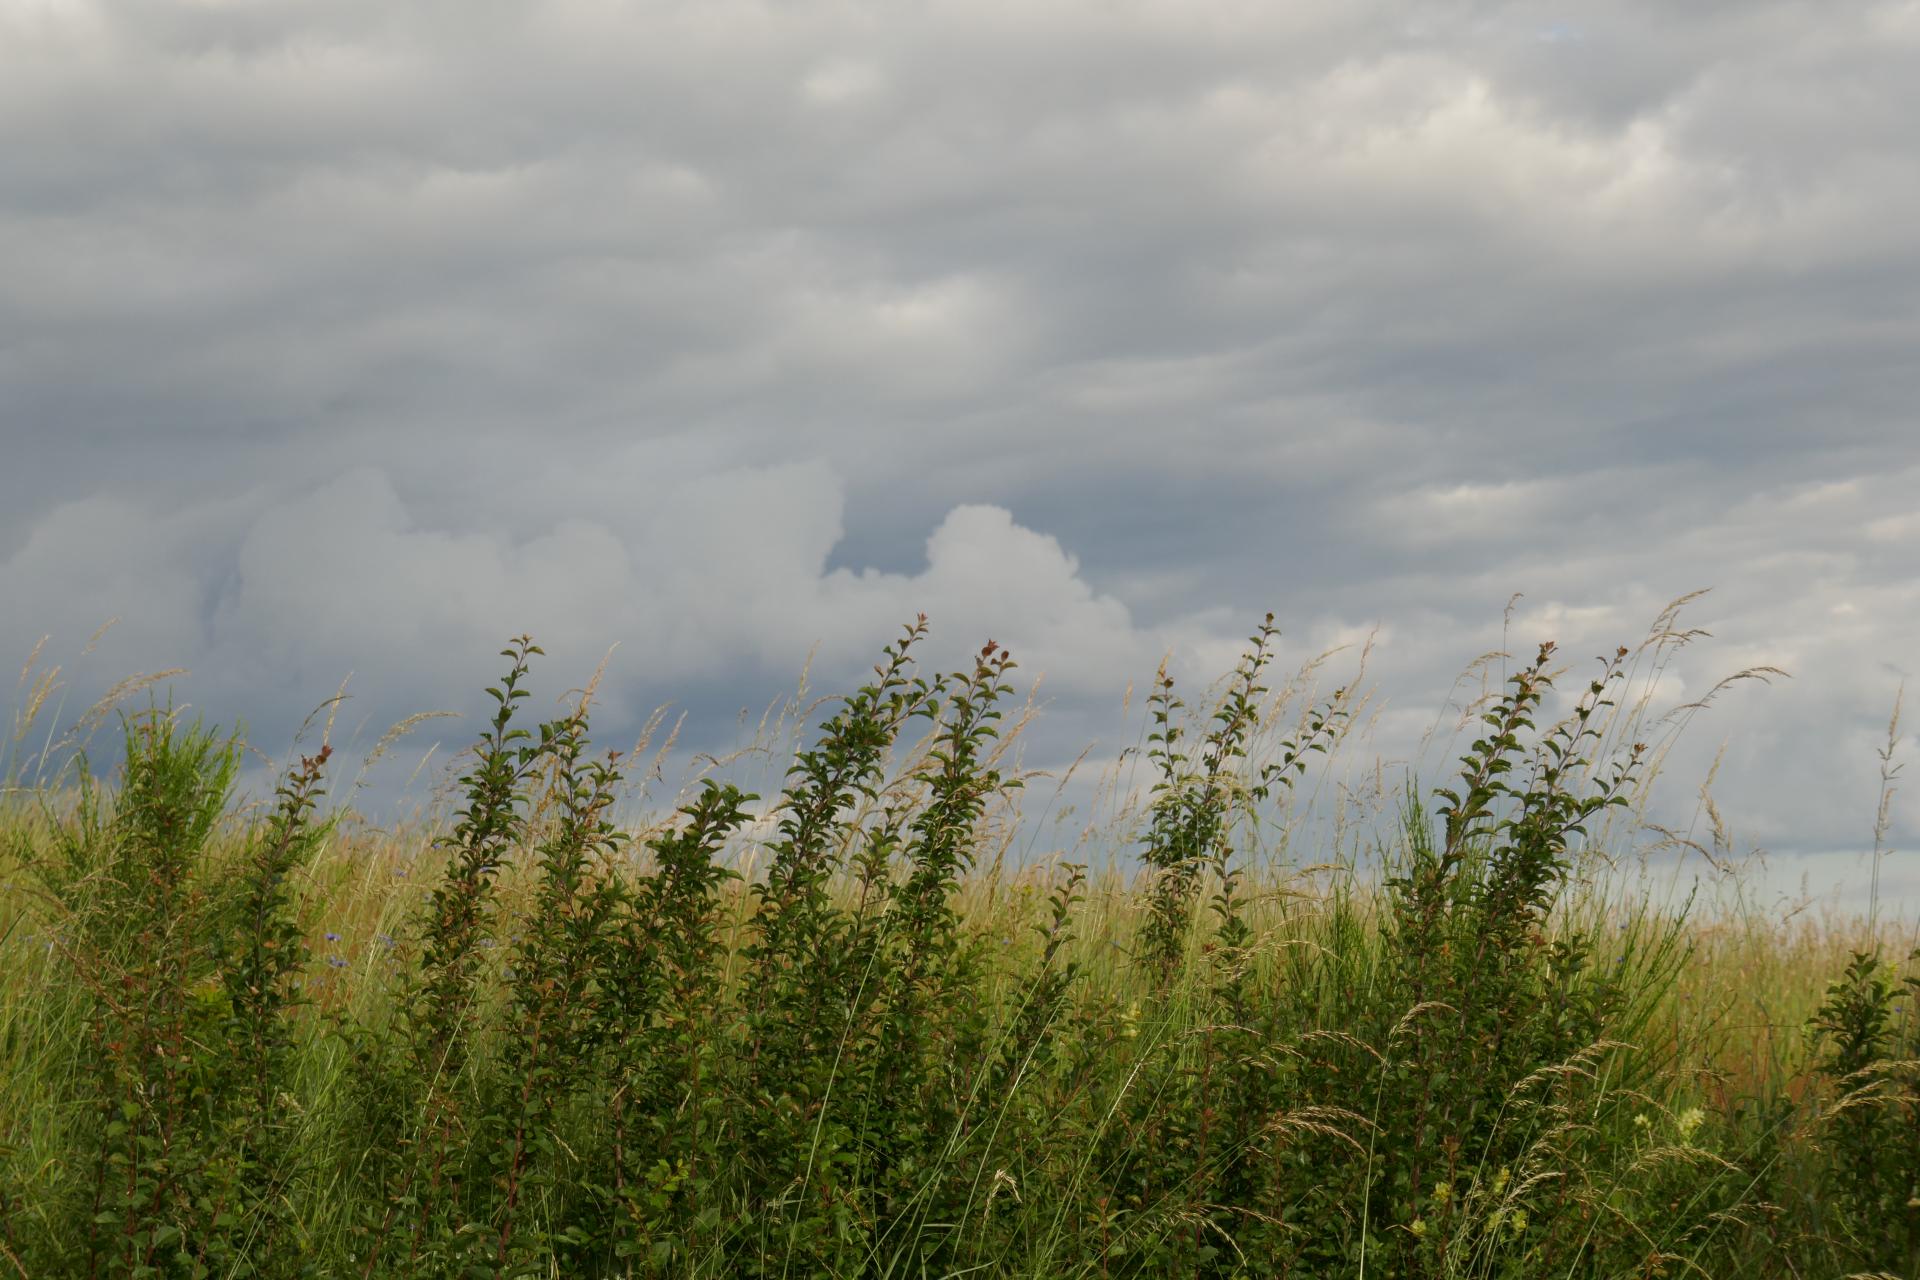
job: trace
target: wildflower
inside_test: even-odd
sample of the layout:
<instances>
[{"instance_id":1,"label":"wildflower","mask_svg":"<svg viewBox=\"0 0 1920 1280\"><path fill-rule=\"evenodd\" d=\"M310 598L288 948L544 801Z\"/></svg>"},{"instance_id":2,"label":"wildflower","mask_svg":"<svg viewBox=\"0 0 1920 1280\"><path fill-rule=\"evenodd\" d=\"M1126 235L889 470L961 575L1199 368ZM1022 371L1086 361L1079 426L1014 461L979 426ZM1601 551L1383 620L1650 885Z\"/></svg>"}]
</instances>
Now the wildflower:
<instances>
[{"instance_id":1,"label":"wildflower","mask_svg":"<svg viewBox=\"0 0 1920 1280\"><path fill-rule=\"evenodd\" d=\"M336 932L327 932L324 936L326 941L333 942L338 942L341 935Z\"/></svg>"},{"instance_id":2,"label":"wildflower","mask_svg":"<svg viewBox=\"0 0 1920 1280\"><path fill-rule=\"evenodd\" d=\"M330 967L339 968L343 968L347 966L347 961L339 957L331 955L327 957L327 962Z\"/></svg>"},{"instance_id":3,"label":"wildflower","mask_svg":"<svg viewBox=\"0 0 1920 1280\"><path fill-rule=\"evenodd\" d=\"M1525 1232L1530 1221L1524 1209L1515 1209L1508 1218L1507 1224L1511 1233L1516 1236Z\"/></svg>"},{"instance_id":4,"label":"wildflower","mask_svg":"<svg viewBox=\"0 0 1920 1280\"><path fill-rule=\"evenodd\" d=\"M1684 1142L1690 1141L1693 1135L1704 1121L1705 1117L1703 1110L1698 1107L1689 1107L1677 1117L1676 1126L1680 1139Z\"/></svg>"},{"instance_id":5,"label":"wildflower","mask_svg":"<svg viewBox=\"0 0 1920 1280\"><path fill-rule=\"evenodd\" d=\"M1507 1186L1511 1175L1510 1168L1503 1166L1496 1171L1493 1181L1492 1194L1497 1195L1501 1194Z\"/></svg>"},{"instance_id":6,"label":"wildflower","mask_svg":"<svg viewBox=\"0 0 1920 1280\"><path fill-rule=\"evenodd\" d=\"M1424 1238L1427 1233L1428 1228L1424 1219L1416 1218L1409 1226L1410 1233L1417 1239Z\"/></svg>"}]
</instances>

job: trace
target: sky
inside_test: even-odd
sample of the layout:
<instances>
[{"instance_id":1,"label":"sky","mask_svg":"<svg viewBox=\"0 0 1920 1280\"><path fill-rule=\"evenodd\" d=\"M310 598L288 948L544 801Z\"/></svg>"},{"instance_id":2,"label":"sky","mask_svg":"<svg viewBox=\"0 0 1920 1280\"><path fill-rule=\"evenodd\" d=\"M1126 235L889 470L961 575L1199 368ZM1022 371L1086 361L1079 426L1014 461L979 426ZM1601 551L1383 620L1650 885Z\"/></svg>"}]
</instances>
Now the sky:
<instances>
[{"instance_id":1,"label":"sky","mask_svg":"<svg viewBox=\"0 0 1920 1280\"><path fill-rule=\"evenodd\" d=\"M1661 677L1675 705L1756 664L1791 676L1735 685L1693 722L1664 782L1673 821L1695 822L1705 774L1741 849L1763 849L1818 892L1859 895L1893 700L1920 660L1920 4L1175 0L248 0L0 0L0 652L62 664L66 718L117 677L178 665L175 695L275 752L351 672L341 732L365 741L408 712L451 708L422 741L466 739L504 638L528 630L544 645L543 697L580 683L609 649L600 725L615 740L672 702L688 749L721 750L809 664L813 689L846 688L909 617L929 614L935 666L998 639L1043 690L1028 765L1111 758L1137 738L1140 695L1161 659L1195 688L1226 669L1261 614L1276 613L1284 668L1330 650L1326 679L1351 680L1366 642L1374 756L1404 768L1480 653L1556 639L1573 665L1639 639L1669 599L1706 587L1683 621L1705 631ZM1920 900L1920 784L1891 802L1886 880Z\"/></svg>"}]
</instances>

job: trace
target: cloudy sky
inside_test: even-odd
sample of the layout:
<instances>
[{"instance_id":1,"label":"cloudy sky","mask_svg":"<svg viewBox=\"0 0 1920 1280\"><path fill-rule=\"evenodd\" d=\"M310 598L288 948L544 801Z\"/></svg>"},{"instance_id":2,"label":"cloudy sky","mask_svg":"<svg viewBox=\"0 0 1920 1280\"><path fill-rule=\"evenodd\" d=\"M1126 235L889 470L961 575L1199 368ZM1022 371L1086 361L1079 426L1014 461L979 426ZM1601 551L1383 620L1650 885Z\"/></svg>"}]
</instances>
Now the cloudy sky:
<instances>
[{"instance_id":1,"label":"cloudy sky","mask_svg":"<svg viewBox=\"0 0 1920 1280\"><path fill-rule=\"evenodd\" d=\"M547 685L575 684L614 643L605 725L617 736L667 699L689 711L688 744L726 746L738 711L790 687L812 651L816 688L854 677L904 618L925 610L948 659L990 637L1009 643L1050 702L1030 764L1117 751L1138 727L1119 708L1165 654L1196 680L1220 671L1263 611L1277 612L1288 662L1373 634L1379 752L1401 759L1469 660L1507 639L1517 651L1552 636L1575 658L1637 640L1666 600L1712 586L1685 618L1712 632L1678 660L1663 691L1680 701L1757 662L1794 678L1734 689L1688 730L1696 776L1673 783L1683 817L1706 760L1727 744L1715 791L1740 840L1801 861L1817 889L1858 877L1890 705L1920 646L1920 4L1175 0L409 0L0 0L0 652L24 656L44 634L75 699L128 671L188 666L179 695L272 746L351 671L356 724L439 706L468 711L504 635L532 629L552 653ZM1895 799L1893 837L1920 863L1920 785Z\"/></svg>"}]
</instances>

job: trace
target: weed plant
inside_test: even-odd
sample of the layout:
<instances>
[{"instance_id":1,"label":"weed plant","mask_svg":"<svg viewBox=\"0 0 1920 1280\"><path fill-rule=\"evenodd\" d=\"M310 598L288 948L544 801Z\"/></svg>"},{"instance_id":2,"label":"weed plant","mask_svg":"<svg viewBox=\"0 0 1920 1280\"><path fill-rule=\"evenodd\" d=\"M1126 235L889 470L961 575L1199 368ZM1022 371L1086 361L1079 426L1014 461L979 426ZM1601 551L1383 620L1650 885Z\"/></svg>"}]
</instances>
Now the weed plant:
<instances>
[{"instance_id":1,"label":"weed plant","mask_svg":"<svg viewBox=\"0 0 1920 1280\"><path fill-rule=\"evenodd\" d=\"M1276 632L1269 615L1207 704L1190 710L1163 668L1148 699L1150 781L1127 837L1134 876L1063 860L1013 873L994 855L1024 777L1010 763L1013 656L990 641L957 671L923 673L919 618L801 745L770 800L708 776L668 821L633 831L613 816L632 757L594 751L589 695L542 724L523 718L538 648L524 636L507 646L491 718L460 772L457 810L420 859L322 806L330 748L294 760L264 812L234 805L241 743L156 703L123 717L123 766L109 787L79 757L67 781L16 790L0 830L0 1269L27 1277L182 1276L1564 1277L1920 1275L1920 953L1896 963L1871 935L1824 992L1772 993L1801 1012L1742 1040L1692 1002L1706 972L1727 972L1722 1011L1751 965L1803 975L1778 932L1738 950L1685 912L1609 894L1585 875L1641 795L1659 753L1638 741L1629 649L1601 661L1562 717L1545 718L1560 671L1550 644L1485 700L1453 776L1429 792L1408 781L1374 880L1352 858L1314 874L1273 834L1294 788L1340 747L1361 702L1350 687L1296 707L1268 686Z\"/></svg>"}]
</instances>

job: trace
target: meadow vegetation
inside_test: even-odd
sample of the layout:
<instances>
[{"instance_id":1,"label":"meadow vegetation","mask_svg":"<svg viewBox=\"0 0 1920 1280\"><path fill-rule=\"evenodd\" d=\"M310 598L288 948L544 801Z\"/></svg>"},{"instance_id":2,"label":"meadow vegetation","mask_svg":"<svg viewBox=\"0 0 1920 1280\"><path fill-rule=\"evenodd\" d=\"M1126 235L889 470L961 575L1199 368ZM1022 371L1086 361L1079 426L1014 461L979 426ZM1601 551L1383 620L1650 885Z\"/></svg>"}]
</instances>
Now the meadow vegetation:
<instances>
[{"instance_id":1,"label":"meadow vegetation","mask_svg":"<svg viewBox=\"0 0 1920 1280\"><path fill-rule=\"evenodd\" d=\"M380 831L330 801L332 748L296 755L269 804L235 802L242 741L154 702L121 716L123 761L103 780L78 753L64 774L13 787L0 814L0 1275L62 1276L1700 1277L1920 1276L1920 958L1887 922L1791 921L1639 895L1616 869L1634 863L1665 739L1632 682L1688 638L1665 615L1649 642L1581 668L1543 644L1472 703L1450 777L1375 781L1395 820L1365 829L1292 822L1299 790L1321 787L1364 707L1360 694L1274 679L1271 617L1221 682L1189 706L1163 669L1147 701L1148 730L1110 816L1056 857L1008 858L1022 830L1013 657L991 642L951 673L919 668L925 620L909 625L856 692L818 705L764 797L722 767L690 783L670 815L629 820L619 806L645 761L591 744L591 690L542 722L527 713L540 649L514 640L444 820Z\"/></svg>"}]
</instances>

